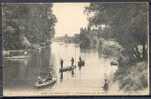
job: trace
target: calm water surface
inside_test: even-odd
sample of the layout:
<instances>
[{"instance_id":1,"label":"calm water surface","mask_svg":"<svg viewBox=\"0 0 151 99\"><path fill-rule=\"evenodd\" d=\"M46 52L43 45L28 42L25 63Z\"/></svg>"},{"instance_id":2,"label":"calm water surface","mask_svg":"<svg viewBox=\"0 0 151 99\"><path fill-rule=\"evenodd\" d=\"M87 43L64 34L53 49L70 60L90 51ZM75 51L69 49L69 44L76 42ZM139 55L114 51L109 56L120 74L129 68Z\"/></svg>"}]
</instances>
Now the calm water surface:
<instances>
[{"instance_id":1,"label":"calm water surface","mask_svg":"<svg viewBox=\"0 0 151 99\"><path fill-rule=\"evenodd\" d=\"M97 94L103 91L101 87L102 87L104 83L104 79L106 78L110 79L110 87L109 91L115 92L114 91L118 90L118 85L112 82L112 78L117 68L116 66L111 66L110 63L111 59L103 58L98 55L98 51L94 50L84 50L80 49L78 45L72 44L66 44L62 42L53 42L50 47L45 48L40 51L36 50L32 51L30 57L25 59L15 60L5 60L4 63L4 78L4 94L7 95L11 94L12 95L14 90L23 90L21 91L26 90L31 91L30 95L35 95L39 94L42 95L46 94L51 95L55 94L56 95L60 95L65 94L70 95L75 94L73 95L83 94L81 95L88 94ZM61 82L60 77L59 69L60 67L60 59L63 58L64 62L64 66L69 66L71 63L71 57L74 57L76 64L77 64L79 56L81 56L84 61L85 59L85 67L83 67L80 71L77 67L74 72L75 72L74 76L71 75L71 72L68 72L64 73L63 79ZM33 87L39 75L43 77L44 76L50 71L53 72L54 76L57 77L57 83L50 87L50 86L41 89L37 89Z\"/></svg>"}]
</instances>

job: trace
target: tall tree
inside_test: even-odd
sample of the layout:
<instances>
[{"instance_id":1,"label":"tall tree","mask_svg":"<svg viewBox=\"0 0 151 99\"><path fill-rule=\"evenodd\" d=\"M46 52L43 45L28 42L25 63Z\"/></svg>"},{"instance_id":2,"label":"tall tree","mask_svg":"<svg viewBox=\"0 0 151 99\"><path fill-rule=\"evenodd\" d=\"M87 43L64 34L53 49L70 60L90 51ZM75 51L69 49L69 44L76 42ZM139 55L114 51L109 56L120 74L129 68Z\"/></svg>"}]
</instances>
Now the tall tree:
<instances>
[{"instance_id":1,"label":"tall tree","mask_svg":"<svg viewBox=\"0 0 151 99\"><path fill-rule=\"evenodd\" d=\"M57 21L55 16L52 12L52 4L6 4L4 5L3 6L3 19L4 17L3 24L4 43L4 48L7 49L20 49L24 48L24 45L22 43L23 38L27 38L25 39L30 41L28 42L39 44L37 43L46 42L49 40L53 37L55 32L54 28L56 21Z\"/></svg>"},{"instance_id":2,"label":"tall tree","mask_svg":"<svg viewBox=\"0 0 151 99\"><path fill-rule=\"evenodd\" d=\"M88 16L89 24L92 27L96 27L97 32L98 34L98 38L111 39L113 39L119 43L124 49L121 53L121 55L119 59L119 67L117 73L116 71L115 79L117 79L120 81L119 86L120 84L120 88L125 88L128 90L137 90L142 89L147 87L147 62L148 38L147 36L148 32L148 22L147 24L148 18L148 4L146 3L99 3L93 2L87 7L86 8L85 12ZM109 27L103 29L106 29L102 31L100 27L104 24ZM140 74L138 70L142 71ZM134 76L135 73L135 78Z\"/></svg>"},{"instance_id":3,"label":"tall tree","mask_svg":"<svg viewBox=\"0 0 151 99\"><path fill-rule=\"evenodd\" d=\"M106 35L110 35L109 37L114 39L120 43L125 49L131 49L131 50L133 54L132 56L133 56L139 60L142 60L146 58L147 53L147 40L148 26L147 22L148 8L147 3L100 3L96 2L98 3L91 3L89 7L86 7L86 8L85 12L88 14L89 18L89 22L90 26L93 26L98 27L103 24L105 24L109 26L110 27L105 29L107 30L104 30L108 32L103 32L105 36ZM137 46L142 46L142 52L139 51L139 47ZM98 33L100 33L99 30L98 28Z\"/></svg>"}]
</instances>

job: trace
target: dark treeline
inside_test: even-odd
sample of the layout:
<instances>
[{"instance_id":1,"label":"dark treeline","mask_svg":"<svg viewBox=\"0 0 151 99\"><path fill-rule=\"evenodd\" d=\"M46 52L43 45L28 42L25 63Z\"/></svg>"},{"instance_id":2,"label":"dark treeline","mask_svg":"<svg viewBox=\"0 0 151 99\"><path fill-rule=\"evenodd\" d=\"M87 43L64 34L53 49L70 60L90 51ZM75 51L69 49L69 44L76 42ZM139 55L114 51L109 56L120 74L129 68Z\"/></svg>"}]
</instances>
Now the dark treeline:
<instances>
[{"instance_id":1,"label":"dark treeline","mask_svg":"<svg viewBox=\"0 0 151 99\"><path fill-rule=\"evenodd\" d=\"M50 41L53 36L54 36L55 30L54 31L55 22L57 21L55 16L53 15L52 10L52 4L5 4L2 6L3 10L2 12L3 18L3 36L4 48L8 50L24 49L25 47L29 47L33 44L37 44L44 43Z\"/></svg>"},{"instance_id":2,"label":"dark treeline","mask_svg":"<svg viewBox=\"0 0 151 99\"><path fill-rule=\"evenodd\" d=\"M142 89L147 88L147 68L147 58L148 44L147 40L148 28L147 18L148 12L148 7L147 3L100 3L96 2L98 3L92 3L87 7L85 8L85 12L84 12L88 17L89 23L88 27L84 28L81 28L80 37L80 47L83 48L94 48L103 49L107 50L111 48L111 50L112 50L111 46L105 49L103 45L105 44L105 41L112 41L116 42L121 46L118 50L117 56L119 63L119 68L115 75L115 82L116 80L120 81L120 87L121 89L130 90L138 90ZM114 51L108 51L111 55ZM118 46L113 45L112 47L118 47ZM110 43L106 43L107 46ZM101 52L102 54L102 51L98 51Z\"/></svg>"}]
</instances>

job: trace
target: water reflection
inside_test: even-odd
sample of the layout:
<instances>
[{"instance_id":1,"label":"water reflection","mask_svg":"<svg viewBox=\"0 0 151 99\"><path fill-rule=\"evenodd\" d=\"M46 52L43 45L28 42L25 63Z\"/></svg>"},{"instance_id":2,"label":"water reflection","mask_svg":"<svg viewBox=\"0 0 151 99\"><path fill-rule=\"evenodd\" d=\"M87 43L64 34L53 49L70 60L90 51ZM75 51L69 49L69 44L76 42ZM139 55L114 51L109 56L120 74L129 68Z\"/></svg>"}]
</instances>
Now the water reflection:
<instances>
[{"instance_id":1,"label":"water reflection","mask_svg":"<svg viewBox=\"0 0 151 99\"><path fill-rule=\"evenodd\" d=\"M30 57L26 59L22 59L12 60L4 59L4 86L9 88L10 87L25 87L23 86L29 87L33 86L33 85L37 79L38 76L42 76L42 77L48 74L48 72L52 71L53 70L53 66L50 62L51 58L51 49L49 45L48 47L42 48L40 49L42 50L37 49L31 50L30 55Z\"/></svg>"},{"instance_id":2,"label":"water reflection","mask_svg":"<svg viewBox=\"0 0 151 99\"><path fill-rule=\"evenodd\" d=\"M50 46L43 48L40 50L31 50L31 54L29 58L22 60L18 60L14 61L10 60L11 61L5 60L4 63L4 82L5 88L16 88L16 87L21 88L25 87L28 88L33 88L33 86L36 81L38 76L44 77L46 75L51 71L55 77L57 77L58 81L51 90L51 92L72 91L80 91L87 92L88 90L92 90L96 91L97 90L101 90L101 86L103 86L104 82L104 74L106 73L108 78L111 78L116 69L111 66L110 65L110 59L106 59L102 57L99 57L98 52L97 50L93 50L87 49L89 50L80 49L79 45L62 43L57 42L53 42ZM85 66L81 68L81 70L80 71L77 67L73 72L68 72L61 74L59 72L60 64L60 60L63 59L64 61L64 67L68 67L71 63L71 59L73 56L75 65L77 65L77 64L79 60L79 55L85 62Z\"/></svg>"}]
</instances>

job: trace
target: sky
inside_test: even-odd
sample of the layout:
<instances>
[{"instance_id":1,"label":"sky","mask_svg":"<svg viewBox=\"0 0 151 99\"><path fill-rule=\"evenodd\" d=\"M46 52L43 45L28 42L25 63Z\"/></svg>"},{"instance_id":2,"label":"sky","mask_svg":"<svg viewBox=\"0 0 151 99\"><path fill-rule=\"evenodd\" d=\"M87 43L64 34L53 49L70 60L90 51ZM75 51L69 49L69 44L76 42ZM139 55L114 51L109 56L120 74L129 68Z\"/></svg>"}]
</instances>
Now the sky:
<instances>
[{"instance_id":1,"label":"sky","mask_svg":"<svg viewBox=\"0 0 151 99\"><path fill-rule=\"evenodd\" d=\"M57 21L55 28L56 34L55 32L55 37L62 36L64 36L66 34L69 36L74 36L72 35L80 33L80 28L82 27L86 27L88 23L87 18L87 16L82 12L84 12L84 8L90 4L88 3L55 3L54 2L53 7L52 9L54 14L56 15L58 23Z\"/></svg>"}]
</instances>

